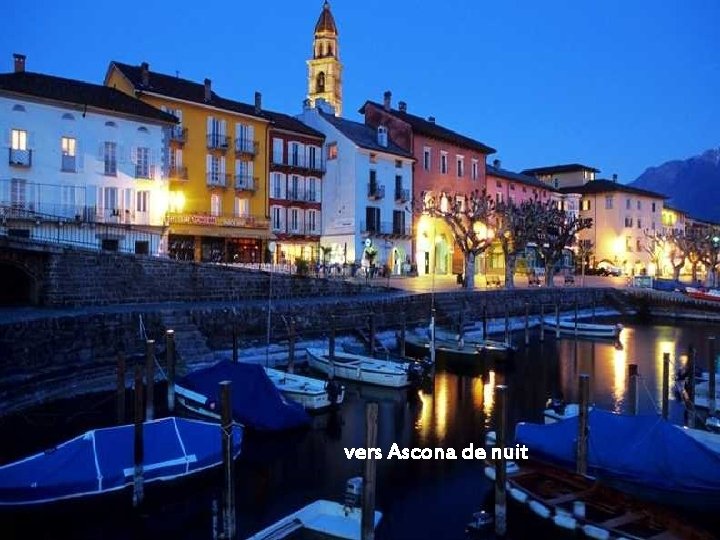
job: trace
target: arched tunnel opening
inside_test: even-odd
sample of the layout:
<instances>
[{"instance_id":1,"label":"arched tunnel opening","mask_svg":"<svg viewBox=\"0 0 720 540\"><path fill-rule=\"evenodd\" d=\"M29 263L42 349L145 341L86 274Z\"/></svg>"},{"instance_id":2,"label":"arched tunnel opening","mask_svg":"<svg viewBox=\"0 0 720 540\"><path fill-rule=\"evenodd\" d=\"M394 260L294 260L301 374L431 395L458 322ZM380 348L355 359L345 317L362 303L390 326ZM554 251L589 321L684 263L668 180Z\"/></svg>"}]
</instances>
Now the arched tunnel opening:
<instances>
[{"instance_id":1,"label":"arched tunnel opening","mask_svg":"<svg viewBox=\"0 0 720 540\"><path fill-rule=\"evenodd\" d=\"M33 277L20 267L13 265L0 263L0 306L12 306L33 305L37 305L37 296L36 283Z\"/></svg>"}]
</instances>

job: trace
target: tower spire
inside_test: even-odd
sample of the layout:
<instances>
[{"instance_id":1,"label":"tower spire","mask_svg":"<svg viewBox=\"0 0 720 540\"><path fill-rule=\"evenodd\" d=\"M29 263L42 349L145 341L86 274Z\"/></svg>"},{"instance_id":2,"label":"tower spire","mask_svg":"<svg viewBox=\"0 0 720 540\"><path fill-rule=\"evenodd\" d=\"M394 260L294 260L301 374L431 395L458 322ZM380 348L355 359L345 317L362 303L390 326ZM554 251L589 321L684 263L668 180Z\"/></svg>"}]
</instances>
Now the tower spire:
<instances>
[{"instance_id":1,"label":"tower spire","mask_svg":"<svg viewBox=\"0 0 720 540\"><path fill-rule=\"evenodd\" d=\"M336 115L340 116L342 112L342 81L341 77L342 65L339 60L338 33L337 26L328 1L324 0L323 7L314 29L313 50L311 59L307 60L308 68L308 98L313 107L317 99L323 99L335 108Z\"/></svg>"}]
</instances>

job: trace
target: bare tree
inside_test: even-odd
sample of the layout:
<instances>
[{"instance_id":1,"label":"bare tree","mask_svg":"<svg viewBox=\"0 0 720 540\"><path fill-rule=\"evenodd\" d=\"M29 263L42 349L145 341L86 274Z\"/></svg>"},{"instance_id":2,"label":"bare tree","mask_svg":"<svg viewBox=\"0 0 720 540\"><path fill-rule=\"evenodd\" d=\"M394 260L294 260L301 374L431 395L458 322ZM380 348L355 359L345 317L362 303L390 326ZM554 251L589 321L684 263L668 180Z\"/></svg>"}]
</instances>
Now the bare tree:
<instances>
[{"instance_id":1,"label":"bare tree","mask_svg":"<svg viewBox=\"0 0 720 540\"><path fill-rule=\"evenodd\" d=\"M706 268L707 274L707 282L709 286L717 287L717 272L720 265L720 227L713 226L706 230L698 242L698 249L700 256L700 260Z\"/></svg>"},{"instance_id":2,"label":"bare tree","mask_svg":"<svg viewBox=\"0 0 720 540\"><path fill-rule=\"evenodd\" d=\"M535 218L539 226L533 227L533 238L537 243L537 247L545 263L545 274L546 286L550 287L554 286L553 271L555 266L562 258L565 250L573 246L577 239L577 234L581 231L592 227L592 218L585 218L568 214L557 206L557 202L551 201L543 202L533 201Z\"/></svg>"},{"instance_id":3,"label":"bare tree","mask_svg":"<svg viewBox=\"0 0 720 540\"><path fill-rule=\"evenodd\" d=\"M587 239L577 241L577 255L580 260L582 281L581 285L585 286L584 285L584 279L586 268L586 262L588 262L590 256L593 252L594 248L594 243L588 239Z\"/></svg>"},{"instance_id":4,"label":"bare tree","mask_svg":"<svg viewBox=\"0 0 720 540\"><path fill-rule=\"evenodd\" d=\"M489 224L493 222L495 210L493 200L483 191L476 190L468 194L455 194L427 192L419 203L414 205L420 213L441 219L448 225L451 230L455 244L463 253L465 265L465 272L464 287L470 289L474 288L475 262L477 256L486 251L493 241L493 236L489 229Z\"/></svg>"},{"instance_id":5,"label":"bare tree","mask_svg":"<svg viewBox=\"0 0 720 540\"><path fill-rule=\"evenodd\" d=\"M684 266L692 247L693 241L683 232L679 232L673 233L669 236L669 256L670 262L673 268L673 278L675 281L679 281L680 271Z\"/></svg>"},{"instance_id":6,"label":"bare tree","mask_svg":"<svg viewBox=\"0 0 720 540\"><path fill-rule=\"evenodd\" d=\"M507 201L496 203L494 224L495 234L503 252L505 268L505 288L514 288L514 275L518 256L532 239L532 232L538 216L536 210L538 206L529 200L516 205L511 199Z\"/></svg>"},{"instance_id":7,"label":"bare tree","mask_svg":"<svg viewBox=\"0 0 720 540\"><path fill-rule=\"evenodd\" d=\"M668 237L660 232L655 230L644 229L643 232L646 240L643 245L643 250L649 254L651 263L655 264L657 276L661 277L663 273L662 262L664 256L665 248L669 245L670 241Z\"/></svg>"}]
</instances>

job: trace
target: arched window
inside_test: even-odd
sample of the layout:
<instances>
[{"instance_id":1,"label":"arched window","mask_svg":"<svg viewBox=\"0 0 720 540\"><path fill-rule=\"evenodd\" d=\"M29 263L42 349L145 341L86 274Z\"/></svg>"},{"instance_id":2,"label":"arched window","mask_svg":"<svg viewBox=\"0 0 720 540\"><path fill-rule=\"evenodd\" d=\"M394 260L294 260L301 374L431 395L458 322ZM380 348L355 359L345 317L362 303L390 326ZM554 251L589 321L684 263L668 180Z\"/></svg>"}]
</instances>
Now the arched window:
<instances>
[{"instance_id":1,"label":"arched window","mask_svg":"<svg viewBox=\"0 0 720 540\"><path fill-rule=\"evenodd\" d=\"M107 121L106 123L105 121L105 126L111 128L116 128L117 126L117 124L115 122L111 121Z\"/></svg>"},{"instance_id":2,"label":"arched window","mask_svg":"<svg viewBox=\"0 0 720 540\"><path fill-rule=\"evenodd\" d=\"M325 92L325 76L324 72L320 72L317 76L316 83L316 92L320 93Z\"/></svg>"},{"instance_id":3,"label":"arched window","mask_svg":"<svg viewBox=\"0 0 720 540\"><path fill-rule=\"evenodd\" d=\"M145 134L149 133L149 131L146 127L142 126L138 128L138 132Z\"/></svg>"},{"instance_id":4,"label":"arched window","mask_svg":"<svg viewBox=\"0 0 720 540\"><path fill-rule=\"evenodd\" d=\"M66 113L62 115L62 119L64 120L73 121L75 120L75 117L73 115L69 113Z\"/></svg>"},{"instance_id":5,"label":"arched window","mask_svg":"<svg viewBox=\"0 0 720 540\"><path fill-rule=\"evenodd\" d=\"M13 106L12 111L19 112L26 112L26 110L24 106L19 104L17 104Z\"/></svg>"},{"instance_id":6,"label":"arched window","mask_svg":"<svg viewBox=\"0 0 720 540\"><path fill-rule=\"evenodd\" d=\"M328 45L328 54L329 56L333 56L333 49L332 45Z\"/></svg>"}]
</instances>

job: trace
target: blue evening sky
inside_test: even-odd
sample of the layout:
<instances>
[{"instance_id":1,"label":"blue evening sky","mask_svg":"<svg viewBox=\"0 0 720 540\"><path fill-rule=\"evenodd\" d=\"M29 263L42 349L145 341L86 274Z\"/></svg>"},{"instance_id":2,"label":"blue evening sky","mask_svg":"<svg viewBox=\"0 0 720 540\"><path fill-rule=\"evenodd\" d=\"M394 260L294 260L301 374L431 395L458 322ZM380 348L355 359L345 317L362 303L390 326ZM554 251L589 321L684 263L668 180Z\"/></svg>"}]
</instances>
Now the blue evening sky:
<instances>
[{"instance_id":1,"label":"blue evening sky","mask_svg":"<svg viewBox=\"0 0 720 540\"><path fill-rule=\"evenodd\" d=\"M622 183L635 179L645 168L673 158L685 158L720 144L720 3L716 0L495 0L446 0L439 2L404 0L334 0L331 4L340 32L340 52L344 67L344 116L359 120L357 110L367 98L381 101L383 90L393 91L393 102L405 100L411 113L436 116L438 122L496 148L504 167L515 169L577 161L600 168L604 177L617 172ZM263 106L295 115L306 94L306 60L310 54L313 28L322 6L322 0L228 1L205 2L178 0L172 2L68 0L62 2L27 0L4 10L0 44L0 71L11 71L13 51L28 55L28 70L101 82L111 58L135 64L148 60L152 69L199 80L209 76L216 91L227 97L252 102L254 90L263 92Z\"/></svg>"}]
</instances>

